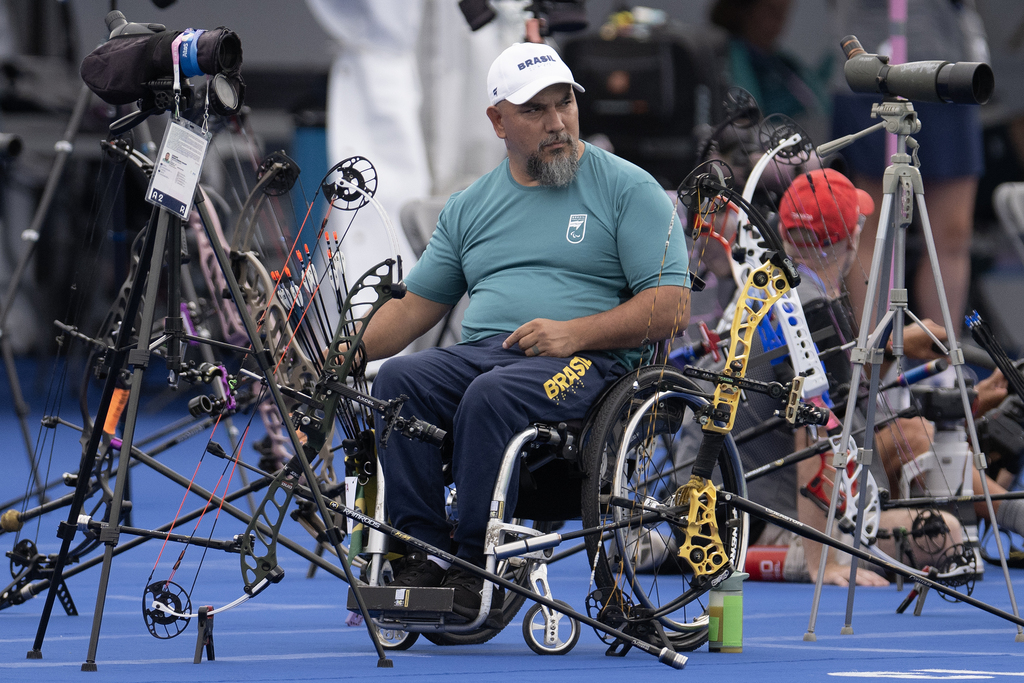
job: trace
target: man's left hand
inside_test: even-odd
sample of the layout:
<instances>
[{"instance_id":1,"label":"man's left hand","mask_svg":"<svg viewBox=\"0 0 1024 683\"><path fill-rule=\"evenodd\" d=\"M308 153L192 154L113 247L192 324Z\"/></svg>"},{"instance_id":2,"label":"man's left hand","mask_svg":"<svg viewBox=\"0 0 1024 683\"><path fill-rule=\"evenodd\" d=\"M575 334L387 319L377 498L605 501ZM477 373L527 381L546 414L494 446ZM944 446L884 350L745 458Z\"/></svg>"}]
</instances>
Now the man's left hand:
<instances>
[{"instance_id":1,"label":"man's left hand","mask_svg":"<svg viewBox=\"0 0 1024 683\"><path fill-rule=\"evenodd\" d=\"M503 348L509 349L518 344L526 356L538 356L567 357L580 350L576 336L572 332L572 321L557 321L546 319L534 319L524 324L514 331L503 343Z\"/></svg>"}]
</instances>

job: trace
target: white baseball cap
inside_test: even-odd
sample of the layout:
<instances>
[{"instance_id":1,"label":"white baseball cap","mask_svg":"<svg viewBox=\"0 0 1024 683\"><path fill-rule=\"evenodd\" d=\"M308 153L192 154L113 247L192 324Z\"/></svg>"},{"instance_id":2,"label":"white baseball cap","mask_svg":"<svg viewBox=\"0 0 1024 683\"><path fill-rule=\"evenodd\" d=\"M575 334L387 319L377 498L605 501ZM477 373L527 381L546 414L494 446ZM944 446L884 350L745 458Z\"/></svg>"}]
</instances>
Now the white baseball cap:
<instances>
[{"instance_id":1,"label":"white baseball cap","mask_svg":"<svg viewBox=\"0 0 1024 683\"><path fill-rule=\"evenodd\" d=\"M525 103L546 87L559 83L571 84L577 91L584 92L584 88L575 82L570 70L552 48L544 44L534 43L516 43L506 49L495 59L490 68L487 79L488 95L492 106L504 99L516 105Z\"/></svg>"}]
</instances>

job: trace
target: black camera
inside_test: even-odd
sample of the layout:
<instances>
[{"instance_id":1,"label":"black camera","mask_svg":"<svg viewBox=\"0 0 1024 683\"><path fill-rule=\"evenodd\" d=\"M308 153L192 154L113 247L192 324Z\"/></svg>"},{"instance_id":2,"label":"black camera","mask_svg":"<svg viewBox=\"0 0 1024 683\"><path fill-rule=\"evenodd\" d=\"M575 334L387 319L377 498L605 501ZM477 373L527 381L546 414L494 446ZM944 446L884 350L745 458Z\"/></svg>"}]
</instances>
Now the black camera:
<instances>
[{"instance_id":1,"label":"black camera","mask_svg":"<svg viewBox=\"0 0 1024 683\"><path fill-rule=\"evenodd\" d=\"M889 65L889 57L866 53L857 38L853 35L844 37L841 44L847 59L843 69L848 84L854 92L899 96L912 101L965 104L983 104L988 101L994 88L994 75L990 66L982 62L921 61L895 65Z\"/></svg>"}]
</instances>

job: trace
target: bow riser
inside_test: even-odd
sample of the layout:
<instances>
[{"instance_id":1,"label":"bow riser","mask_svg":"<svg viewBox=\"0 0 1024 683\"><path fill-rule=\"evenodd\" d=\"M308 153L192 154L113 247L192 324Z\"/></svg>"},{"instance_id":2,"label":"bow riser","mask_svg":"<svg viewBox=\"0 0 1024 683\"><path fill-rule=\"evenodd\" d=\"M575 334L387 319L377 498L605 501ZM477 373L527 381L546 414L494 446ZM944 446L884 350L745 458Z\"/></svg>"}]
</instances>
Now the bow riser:
<instances>
[{"instance_id":1,"label":"bow riser","mask_svg":"<svg viewBox=\"0 0 1024 683\"><path fill-rule=\"evenodd\" d=\"M752 347L753 337L759 324L771 310L773 305L789 291L790 287L782 271L769 260L750 273L738 298L737 313L733 318L728 356L723 374L738 378L745 377ZM719 382L716 387L712 406L717 415L728 409L728 422L723 425L711 420L701 426L703 430L724 434L732 432L741 395L739 388Z\"/></svg>"},{"instance_id":2,"label":"bow riser","mask_svg":"<svg viewBox=\"0 0 1024 683\"><path fill-rule=\"evenodd\" d=\"M210 294L210 301L219 320L224 340L229 343L239 345L246 343L247 339L241 319L236 308L230 305L226 305L222 293L227 290L227 283L217 263L216 256L201 222L198 212L193 212L189 222L197 247L201 272ZM227 244L214 211L210 213L213 223L212 227L222 245Z\"/></svg>"}]
</instances>

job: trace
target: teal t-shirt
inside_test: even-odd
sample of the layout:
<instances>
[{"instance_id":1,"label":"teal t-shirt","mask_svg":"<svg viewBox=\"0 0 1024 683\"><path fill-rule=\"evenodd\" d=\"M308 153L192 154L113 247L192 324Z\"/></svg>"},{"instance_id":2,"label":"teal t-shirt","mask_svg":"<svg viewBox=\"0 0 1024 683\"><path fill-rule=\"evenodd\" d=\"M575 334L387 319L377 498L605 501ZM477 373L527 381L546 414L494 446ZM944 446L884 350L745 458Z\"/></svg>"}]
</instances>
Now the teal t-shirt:
<instances>
[{"instance_id":1,"label":"teal t-shirt","mask_svg":"<svg viewBox=\"0 0 1024 683\"><path fill-rule=\"evenodd\" d=\"M522 186L513 179L507 160L463 191L453 194L441 213L436 228L422 256L405 278L409 291L436 302L453 305L468 291L470 301L462 323L462 342L477 341L496 334L508 334L532 319L569 320L610 310L642 290L658 285L689 286L688 261L684 236L668 196L647 172L620 158L587 143L576 179L566 187ZM612 354L630 366L637 357L635 350L621 350ZM671 224L671 238L665 250Z\"/></svg>"}]
</instances>

